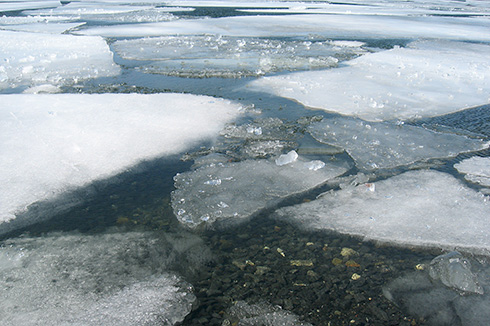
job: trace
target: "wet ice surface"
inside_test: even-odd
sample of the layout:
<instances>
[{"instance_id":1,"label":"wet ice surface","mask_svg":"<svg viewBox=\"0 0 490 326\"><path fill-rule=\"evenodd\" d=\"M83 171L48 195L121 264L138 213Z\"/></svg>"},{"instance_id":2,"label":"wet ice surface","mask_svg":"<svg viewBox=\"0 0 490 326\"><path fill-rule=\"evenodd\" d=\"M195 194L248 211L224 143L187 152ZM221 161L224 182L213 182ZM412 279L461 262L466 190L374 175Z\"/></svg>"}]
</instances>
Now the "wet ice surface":
<instances>
[{"instance_id":1,"label":"wet ice surface","mask_svg":"<svg viewBox=\"0 0 490 326\"><path fill-rule=\"evenodd\" d=\"M194 228L202 224L211 224L217 222L222 225L232 225L245 222L254 214L265 208L270 208L277 204L286 197L303 192L320 185L330 179L346 172L346 168L333 164L324 165L323 167L311 166L312 162L304 159L298 159L294 151L288 158L279 158L275 162L268 160L249 160L233 163L213 163L199 168L194 171L182 173L175 176L175 185L176 189L172 194L172 204L176 217L185 225Z\"/></svg>"},{"instance_id":2,"label":"wet ice surface","mask_svg":"<svg viewBox=\"0 0 490 326\"><path fill-rule=\"evenodd\" d=\"M464 160L454 165L458 172L464 174L466 179L471 182L479 184L486 187L490 187L490 158L486 157L478 157L476 156L471 158Z\"/></svg>"},{"instance_id":3,"label":"wet ice surface","mask_svg":"<svg viewBox=\"0 0 490 326\"><path fill-rule=\"evenodd\" d=\"M64 324L79 325L173 325L184 318L190 311L195 299L191 287L175 274L166 271L175 261L175 242L162 240L151 233L132 232L130 233L111 233L95 235L67 234L57 234L36 238L25 237L10 240L0 245L0 324L5 325L37 325L42 324L59 325ZM206 249L201 243L191 250L198 250L204 258L207 254ZM185 239L192 244L192 236Z\"/></svg>"},{"instance_id":4,"label":"wet ice surface","mask_svg":"<svg viewBox=\"0 0 490 326\"><path fill-rule=\"evenodd\" d=\"M332 230L342 233L357 235L367 239L413 246L431 246L443 248L459 248L476 253L489 255L490 249L490 239L488 235L488 217L490 213L490 202L487 197L466 186L449 174L430 170L411 171L380 181L363 184L325 193L319 198L311 202L291 207L280 208L276 216L298 222L298 226L306 228Z\"/></svg>"},{"instance_id":5,"label":"wet ice surface","mask_svg":"<svg viewBox=\"0 0 490 326\"><path fill-rule=\"evenodd\" d=\"M405 124L400 124L381 122L368 122L346 118L332 118L321 122L317 122L308 127L308 132L318 141L344 149L355 161L358 168L364 170L370 170L395 167L433 158L443 158L456 156L459 152L475 151L488 148L489 144L477 139L471 139L461 135L435 132L421 127L412 126Z\"/></svg>"},{"instance_id":6,"label":"wet ice surface","mask_svg":"<svg viewBox=\"0 0 490 326\"><path fill-rule=\"evenodd\" d=\"M178 153L200 141L213 138L225 124L240 115L240 105L228 101L209 97L180 94L92 94L20 95L2 95L0 131L1 137L0 147L3 154L0 160L0 180L9 186L0 191L1 202L0 223L14 218L16 214L27 210L29 205L37 201L52 199L64 192L91 182L112 176L127 169L141 161Z\"/></svg>"},{"instance_id":7,"label":"wet ice surface","mask_svg":"<svg viewBox=\"0 0 490 326\"><path fill-rule=\"evenodd\" d=\"M142 71L150 73L160 73L169 75L189 77L232 77L255 76L278 71L286 70L290 71L316 69L336 66L340 60L345 60L366 52L361 47L363 43L352 46L348 43L344 44L331 42L265 39L248 37L204 36L172 36L123 40L114 43L113 48L123 59L145 61L144 65L139 67Z\"/></svg>"},{"instance_id":8,"label":"wet ice surface","mask_svg":"<svg viewBox=\"0 0 490 326\"><path fill-rule=\"evenodd\" d=\"M302 72L280 76L266 77L252 82L251 86L262 91L268 91L278 95L294 99L308 106L347 115L351 115L370 121L419 118L447 114L470 107L489 103L490 85L488 81L490 77L490 47L484 44L432 41L413 42L405 48L398 48L365 55L348 62L342 67L330 70Z\"/></svg>"}]
</instances>

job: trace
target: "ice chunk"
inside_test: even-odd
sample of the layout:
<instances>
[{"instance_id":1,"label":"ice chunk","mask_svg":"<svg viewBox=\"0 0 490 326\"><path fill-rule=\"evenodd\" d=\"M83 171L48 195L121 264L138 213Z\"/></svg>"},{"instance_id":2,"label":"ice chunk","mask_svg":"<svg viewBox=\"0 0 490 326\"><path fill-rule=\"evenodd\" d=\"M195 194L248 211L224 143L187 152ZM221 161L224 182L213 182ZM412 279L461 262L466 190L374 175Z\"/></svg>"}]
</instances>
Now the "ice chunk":
<instances>
[{"instance_id":1,"label":"ice chunk","mask_svg":"<svg viewBox=\"0 0 490 326\"><path fill-rule=\"evenodd\" d=\"M271 207L279 202L283 198L306 191L320 185L329 179L344 173L348 169L331 164L316 170L309 169L300 157L293 163L280 166L268 160L253 160L224 164L213 164L199 168L197 170L179 174L174 177L176 190L172 194L172 206L177 217L183 224L193 228L204 222L209 223L220 222L224 225L242 222L264 208ZM220 180L220 184L216 184L216 180Z\"/></svg>"},{"instance_id":2,"label":"ice chunk","mask_svg":"<svg viewBox=\"0 0 490 326\"><path fill-rule=\"evenodd\" d=\"M421 127L412 126L405 124L396 124L384 122L371 122L339 117L325 120L311 124L308 130L312 136L320 142L339 147L347 151L355 161L359 169L370 170L381 168L391 168L433 158L455 157L458 153L480 150L488 147L489 143L454 134L434 132Z\"/></svg>"},{"instance_id":3,"label":"ice chunk","mask_svg":"<svg viewBox=\"0 0 490 326\"><path fill-rule=\"evenodd\" d=\"M290 164L296 161L298 157L298 154L296 153L297 152L293 150L285 154L280 155L276 160L275 159L276 165L281 166L285 165Z\"/></svg>"},{"instance_id":4,"label":"ice chunk","mask_svg":"<svg viewBox=\"0 0 490 326\"><path fill-rule=\"evenodd\" d=\"M45 8L55 8L62 5L60 1L2 1L0 4L0 12L18 11L30 9Z\"/></svg>"},{"instance_id":5,"label":"ice chunk","mask_svg":"<svg viewBox=\"0 0 490 326\"><path fill-rule=\"evenodd\" d=\"M454 251L440 256L439 256L431 260L429 272L432 279L436 280L440 280L443 284L447 286L463 292L482 294L484 293L483 288L478 283L476 275L471 271L471 263L458 252Z\"/></svg>"},{"instance_id":6,"label":"ice chunk","mask_svg":"<svg viewBox=\"0 0 490 326\"><path fill-rule=\"evenodd\" d=\"M282 309L278 306L273 306L267 303L248 304L244 301L238 301L226 312L226 316L230 324L244 326L251 325L249 326L258 325L271 325L294 326L307 326L311 324L302 321L295 315L287 311Z\"/></svg>"},{"instance_id":7,"label":"ice chunk","mask_svg":"<svg viewBox=\"0 0 490 326\"><path fill-rule=\"evenodd\" d=\"M0 192L0 232L2 227L1 222L11 219L34 202L53 198L67 189L82 186L92 181L114 175L143 160L179 153L200 141L216 136L222 127L240 114L240 105L210 97L179 94L154 94L150 95L128 94L103 94L85 95L75 94L29 95L1 95L0 125L0 182L3 186Z\"/></svg>"},{"instance_id":8,"label":"ice chunk","mask_svg":"<svg viewBox=\"0 0 490 326\"><path fill-rule=\"evenodd\" d=\"M365 55L350 61L343 67L322 71L300 72L264 78L251 82L250 86L257 90L270 92L277 95L297 100L307 106L359 117L371 121L420 118L445 114L490 102L490 45L436 41L421 41L412 43L407 48L396 48L389 50Z\"/></svg>"},{"instance_id":9,"label":"ice chunk","mask_svg":"<svg viewBox=\"0 0 490 326\"><path fill-rule=\"evenodd\" d=\"M3 26L0 26L1 31L2 30L18 31L25 32L34 32L56 34L61 34L66 32L77 27L84 25L86 23L45 23L41 22L39 23L17 24L11 24Z\"/></svg>"},{"instance_id":10,"label":"ice chunk","mask_svg":"<svg viewBox=\"0 0 490 326\"><path fill-rule=\"evenodd\" d=\"M341 233L361 236L365 238L402 245L439 247L452 249L459 248L479 253L490 254L490 241L488 223L488 216L490 216L490 202L487 197L465 186L449 174L430 170L421 170L408 172L380 181L374 182L374 188L370 187L373 183L359 185L354 188L348 187L342 190L329 192L314 201L291 207L280 208L277 212L278 218L285 218L298 222L299 227L334 230Z\"/></svg>"},{"instance_id":11,"label":"ice chunk","mask_svg":"<svg viewBox=\"0 0 490 326\"><path fill-rule=\"evenodd\" d=\"M248 37L236 37L201 35L197 36L169 36L115 41L113 47L116 52L126 60L135 60L144 61L144 65L139 68L146 72L180 76L203 77L217 76L222 77L237 77L262 74L284 70L296 70L315 69L336 66L338 61L349 59L366 51L358 47L352 47L339 46L330 42L310 41L265 39Z\"/></svg>"},{"instance_id":12,"label":"ice chunk","mask_svg":"<svg viewBox=\"0 0 490 326\"><path fill-rule=\"evenodd\" d=\"M56 85L71 83L84 79L118 75L121 69L114 64L111 51L105 41L99 37L79 37L71 35L63 35L4 31L0 31L0 46L3 50L0 54L0 89L13 88L21 86L29 86L49 83Z\"/></svg>"},{"instance_id":13,"label":"ice chunk","mask_svg":"<svg viewBox=\"0 0 490 326\"><path fill-rule=\"evenodd\" d=\"M57 7L53 9L45 9L41 10L25 11L25 13L35 15L48 16L65 15L63 16L74 15L103 15L120 13L124 13L143 10L154 8L147 6L125 5L121 5L97 2L93 3L83 1L85 2L71 2L62 6Z\"/></svg>"},{"instance_id":14,"label":"ice chunk","mask_svg":"<svg viewBox=\"0 0 490 326\"><path fill-rule=\"evenodd\" d=\"M465 174L465 179L471 182L479 184L486 187L490 187L490 157L480 157L476 156L464 160L458 163L453 166L458 170L459 173Z\"/></svg>"},{"instance_id":15,"label":"ice chunk","mask_svg":"<svg viewBox=\"0 0 490 326\"><path fill-rule=\"evenodd\" d=\"M62 234L55 234L44 237L32 238L27 237L10 240L0 247L0 323L6 326L47 324L52 325L172 325L181 321L190 311L195 299L191 287L176 275L166 271L176 251L169 242L157 238L151 233L130 232L130 233L111 233L94 235ZM16 262L9 264L4 264L5 257ZM199 247L201 251L206 247L201 243Z\"/></svg>"}]
</instances>

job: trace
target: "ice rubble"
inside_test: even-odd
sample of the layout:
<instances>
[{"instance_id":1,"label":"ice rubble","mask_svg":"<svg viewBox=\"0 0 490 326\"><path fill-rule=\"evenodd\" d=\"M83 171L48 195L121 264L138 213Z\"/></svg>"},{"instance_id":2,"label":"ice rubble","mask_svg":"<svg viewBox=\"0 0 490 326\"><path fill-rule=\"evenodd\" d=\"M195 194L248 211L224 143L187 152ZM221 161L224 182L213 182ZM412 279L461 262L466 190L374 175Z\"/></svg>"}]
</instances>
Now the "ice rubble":
<instances>
[{"instance_id":1,"label":"ice rubble","mask_svg":"<svg viewBox=\"0 0 490 326\"><path fill-rule=\"evenodd\" d=\"M428 324L439 326L458 326L487 325L490 318L490 311L488 307L490 303L490 284L488 276L490 271L490 266L487 261L472 260L471 268L458 267L453 271L449 265L463 261L469 264L471 259L467 259L455 251L436 257L431 264L436 263L443 269L435 275L438 279L434 280L430 274L435 274L429 266L429 273L425 270L410 273L391 282L383 287L383 292L386 297L408 311L412 315L424 318ZM461 285L465 284L468 280L472 283L477 282L477 287L480 291L475 293L465 292L460 289ZM448 284L438 281L440 277L444 278ZM447 275L448 271L453 272Z\"/></svg>"},{"instance_id":2,"label":"ice rubble","mask_svg":"<svg viewBox=\"0 0 490 326\"><path fill-rule=\"evenodd\" d=\"M79 37L71 35L62 35L38 33L0 31L0 46L3 50L0 54L0 89L47 84L57 85L75 82L82 79L112 76L119 74L120 68L113 63L112 53L104 40L99 37Z\"/></svg>"},{"instance_id":3,"label":"ice rubble","mask_svg":"<svg viewBox=\"0 0 490 326\"><path fill-rule=\"evenodd\" d=\"M458 163L453 166L458 170L459 173L465 174L465 179L471 182L479 184L486 187L490 187L490 157L479 157L475 156L464 160Z\"/></svg>"},{"instance_id":4,"label":"ice rubble","mask_svg":"<svg viewBox=\"0 0 490 326\"><path fill-rule=\"evenodd\" d=\"M215 36L208 35L204 36L170 36L124 40L117 41L112 45L114 50L124 59L145 61L142 70L146 72L159 73L181 76L230 77L256 75L261 75L271 72L285 70L289 71L315 69L336 66L339 60L344 60L352 58L365 52L361 47L363 43L358 42L355 46L346 46L342 44L331 42L263 39L259 38Z\"/></svg>"},{"instance_id":5,"label":"ice rubble","mask_svg":"<svg viewBox=\"0 0 490 326\"><path fill-rule=\"evenodd\" d=\"M361 236L369 240L377 240L402 245L429 246L453 249L459 248L477 253L490 254L490 241L487 217L490 216L490 200L486 196L467 187L449 174L430 170L419 170L407 172L375 183L362 184L355 187L347 187L338 191L332 191L311 202L291 207L282 208L277 211L278 218L285 218L297 221L300 227L319 229L330 229L341 233Z\"/></svg>"},{"instance_id":6,"label":"ice rubble","mask_svg":"<svg viewBox=\"0 0 490 326\"><path fill-rule=\"evenodd\" d=\"M120 37L125 36L138 37L144 37L170 35L206 35L211 34L227 36L254 37L315 37L339 39L373 39L388 38L393 39L400 38L407 39L434 38L450 40L461 40L490 41L488 30L490 26L490 20L485 18L454 18L429 16L415 17L372 16L350 15L286 15L242 16L202 19L181 19L169 22L138 24L126 24L111 26L92 26L75 33L87 35L99 35L107 37Z\"/></svg>"},{"instance_id":7,"label":"ice rubble","mask_svg":"<svg viewBox=\"0 0 490 326\"><path fill-rule=\"evenodd\" d=\"M283 97L292 98L307 106L335 112L346 115L352 115L371 121L418 118L446 114L470 107L490 103L490 45L437 41L418 41L409 44L406 48L396 48L386 51L365 55L345 63L346 66L330 70L302 72L264 78L251 82L250 86L257 90L270 92Z\"/></svg>"},{"instance_id":8,"label":"ice rubble","mask_svg":"<svg viewBox=\"0 0 490 326\"><path fill-rule=\"evenodd\" d=\"M143 160L178 153L204 139L209 139L216 135L226 122L230 121L240 114L240 106L228 101L209 97L179 94L154 94L150 95L130 94L88 94L24 95L1 95L0 124L0 181L3 186L0 192L0 223L14 218L15 214L24 211L31 203L52 198L64 191L83 185L97 179L109 177Z\"/></svg>"},{"instance_id":9,"label":"ice rubble","mask_svg":"<svg viewBox=\"0 0 490 326\"><path fill-rule=\"evenodd\" d=\"M57 234L36 238L23 237L6 241L0 248L0 324L5 326L46 324L51 325L166 325L170 326L182 320L190 311L195 299L190 286L176 275L166 271L175 262L173 244L150 233L131 232L129 233L110 233L94 235L64 234ZM208 255L202 242L190 250L199 251L203 256Z\"/></svg>"},{"instance_id":10,"label":"ice rubble","mask_svg":"<svg viewBox=\"0 0 490 326\"><path fill-rule=\"evenodd\" d=\"M422 160L427 160L433 158L442 158L455 156L459 153L479 150L487 148L490 144L477 140L454 134L434 132L424 128L402 124L395 124L383 122L366 122L362 120L341 117L333 118L311 124L307 129L314 138L320 142L343 148L354 160L359 169L370 170L381 168L392 168L398 166L407 165Z\"/></svg>"},{"instance_id":11,"label":"ice rubble","mask_svg":"<svg viewBox=\"0 0 490 326\"><path fill-rule=\"evenodd\" d=\"M231 163L213 163L201 167L193 171L185 172L174 177L176 190L172 194L172 206L175 214L181 223L192 228L203 225L219 222L218 225L231 225L242 222L262 209L272 207L286 197L303 192L320 185L330 179L346 172L347 168L331 163L319 168L311 168L311 162L300 158L283 165L279 165L269 160L248 160Z\"/></svg>"}]
</instances>

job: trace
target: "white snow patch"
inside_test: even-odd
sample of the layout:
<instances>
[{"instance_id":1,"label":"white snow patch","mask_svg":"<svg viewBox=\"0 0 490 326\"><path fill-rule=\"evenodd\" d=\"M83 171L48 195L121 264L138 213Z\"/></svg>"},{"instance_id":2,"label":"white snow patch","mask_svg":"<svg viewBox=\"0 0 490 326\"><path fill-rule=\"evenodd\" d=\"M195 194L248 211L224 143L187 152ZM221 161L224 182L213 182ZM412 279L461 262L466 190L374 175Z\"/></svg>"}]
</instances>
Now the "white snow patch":
<instances>
[{"instance_id":1,"label":"white snow patch","mask_svg":"<svg viewBox=\"0 0 490 326\"><path fill-rule=\"evenodd\" d=\"M375 182L375 191L370 190L370 184L363 184L356 187L326 193L314 201L277 210L278 217L297 221L300 227L333 230L341 233L361 236L369 240L376 240L400 245L441 247L453 250L459 248L481 254L490 255L490 243L488 219L490 215L490 198L467 187L449 174L428 170L406 172L382 181Z\"/></svg>"},{"instance_id":2,"label":"white snow patch","mask_svg":"<svg viewBox=\"0 0 490 326\"><path fill-rule=\"evenodd\" d=\"M457 111L474 106L490 103L490 45L437 41L420 41L411 43L408 48L396 48L386 51L365 55L345 63L345 67L330 70L302 72L270 77L265 77L248 84L254 89L297 100L307 106L335 112L346 115L352 115L371 121L398 119L408 119L441 115Z\"/></svg>"},{"instance_id":3,"label":"white snow patch","mask_svg":"<svg viewBox=\"0 0 490 326\"><path fill-rule=\"evenodd\" d=\"M55 85L70 83L82 79L112 76L117 75L121 69L113 63L113 55L105 41L99 37L82 37L70 35L64 35L36 33L0 31L0 46L2 50L0 54L0 89L45 84L49 83Z\"/></svg>"},{"instance_id":4,"label":"white snow patch","mask_svg":"<svg viewBox=\"0 0 490 326\"><path fill-rule=\"evenodd\" d=\"M39 95L1 95L0 124L0 181L2 185L0 192L0 223L13 218L34 202L53 198L67 189L82 186L91 181L112 176L143 160L178 153L202 140L217 135L225 123L230 121L239 115L239 105L211 97L176 94L156 94L150 95L128 94L110 94L88 95L69 94Z\"/></svg>"},{"instance_id":5,"label":"white snow patch","mask_svg":"<svg viewBox=\"0 0 490 326\"><path fill-rule=\"evenodd\" d=\"M471 182L479 184L483 186L490 187L490 157L479 157L475 156L464 160L458 163L453 166L458 170L459 173L465 174L465 179Z\"/></svg>"}]
</instances>

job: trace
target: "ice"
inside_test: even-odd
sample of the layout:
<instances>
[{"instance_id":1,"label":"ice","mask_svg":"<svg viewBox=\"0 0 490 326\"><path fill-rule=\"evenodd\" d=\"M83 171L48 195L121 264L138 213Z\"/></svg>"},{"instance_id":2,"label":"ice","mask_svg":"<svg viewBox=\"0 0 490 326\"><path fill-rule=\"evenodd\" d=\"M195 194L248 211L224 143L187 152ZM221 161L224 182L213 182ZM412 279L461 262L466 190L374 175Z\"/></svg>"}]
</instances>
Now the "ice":
<instances>
[{"instance_id":1,"label":"ice","mask_svg":"<svg viewBox=\"0 0 490 326\"><path fill-rule=\"evenodd\" d=\"M130 94L70 94L26 95L2 95L0 100L2 104L0 111L0 181L3 186L0 192L0 232L3 222L26 210L30 204L41 200L52 199L63 192L102 178L108 178L142 161L181 152L199 142L214 138L225 124L240 115L240 105L211 97L180 94L154 94L150 95Z\"/></svg>"},{"instance_id":2,"label":"ice","mask_svg":"<svg viewBox=\"0 0 490 326\"><path fill-rule=\"evenodd\" d=\"M487 325L490 318L490 311L488 307L490 304L490 295L488 294L490 282L488 277L490 270L488 262L472 260L472 273L478 280L484 290L484 294L472 293L463 293L459 290L447 286L438 281L434 281L426 270L413 272L398 278L383 287L383 292L385 296L410 314L424 319L427 324L438 326L462 326ZM470 259L462 258L469 262Z\"/></svg>"},{"instance_id":3,"label":"ice","mask_svg":"<svg viewBox=\"0 0 490 326\"><path fill-rule=\"evenodd\" d=\"M192 229L202 224L207 225L218 222L217 224L226 226L244 222L262 209L273 207L286 197L307 191L324 183L328 180L346 172L346 168L330 163L319 169L310 169L309 162L299 157L294 163L279 166L269 160L248 160L226 164L220 163L203 166L193 171L185 172L174 177L176 190L172 194L172 206L178 220Z\"/></svg>"},{"instance_id":4,"label":"ice","mask_svg":"<svg viewBox=\"0 0 490 326\"><path fill-rule=\"evenodd\" d=\"M286 154L283 154L278 157L275 161L276 165L281 166L285 165L290 164L296 161L298 157L298 155L296 151L292 150ZM310 166L309 164L308 167Z\"/></svg>"},{"instance_id":5,"label":"ice","mask_svg":"<svg viewBox=\"0 0 490 326\"><path fill-rule=\"evenodd\" d=\"M359 169L366 170L372 170L382 168L391 168L433 158L441 158L452 157L462 152L474 151L488 148L489 144L477 139L472 139L455 134L435 132L424 128L403 124L398 124L383 122L367 122L360 120L340 117L328 119L314 123L307 129L314 138L323 143L343 148L354 160Z\"/></svg>"},{"instance_id":6,"label":"ice","mask_svg":"<svg viewBox=\"0 0 490 326\"><path fill-rule=\"evenodd\" d=\"M251 82L250 86L257 90L270 92L277 95L294 99L309 107L319 108L345 115L352 115L370 121L419 118L446 114L474 106L490 103L490 45L483 44L437 41L417 41L404 48L397 47L390 50L365 55L345 63L344 67L329 70L302 72L264 78Z\"/></svg>"},{"instance_id":7,"label":"ice","mask_svg":"<svg viewBox=\"0 0 490 326\"><path fill-rule=\"evenodd\" d=\"M478 283L476 275L472 272L470 261L463 257L459 252L454 251L452 252L438 256L431 261L429 272L430 275L433 280L440 280L443 284L447 286L463 292L481 294L485 293L483 289Z\"/></svg>"},{"instance_id":8,"label":"ice","mask_svg":"<svg viewBox=\"0 0 490 326\"><path fill-rule=\"evenodd\" d=\"M311 324L302 321L295 315L288 311L284 310L278 306L273 306L267 303L261 302L263 303L250 304L244 301L238 301L226 312L227 320L233 325L245 326L249 325L251 326L255 325L274 326L278 325L287 326L307 326Z\"/></svg>"},{"instance_id":9,"label":"ice","mask_svg":"<svg viewBox=\"0 0 490 326\"><path fill-rule=\"evenodd\" d=\"M458 163L453 166L458 170L459 173L465 174L465 179L471 182L479 184L486 187L490 187L490 157L480 157L476 156L464 160Z\"/></svg>"},{"instance_id":10,"label":"ice","mask_svg":"<svg viewBox=\"0 0 490 326\"><path fill-rule=\"evenodd\" d=\"M154 8L149 6L123 5L110 5L106 3L77 2L76 2L71 2L65 5L52 9L47 9L30 11L26 11L25 13L37 15L49 16L64 15L104 15L111 14L124 13L149 9Z\"/></svg>"},{"instance_id":11,"label":"ice","mask_svg":"<svg viewBox=\"0 0 490 326\"><path fill-rule=\"evenodd\" d=\"M401 245L437 247L462 250L490 255L490 242L488 220L490 213L490 198L467 187L449 174L431 170L418 170L408 172L372 183L362 184L354 188L349 187L341 190L328 192L311 202L291 207L280 208L277 212L278 218L285 218L297 222L300 227L318 229L329 229L345 234L357 235L369 240L376 240Z\"/></svg>"},{"instance_id":12,"label":"ice","mask_svg":"<svg viewBox=\"0 0 490 326\"><path fill-rule=\"evenodd\" d=\"M41 22L39 23L17 24L10 24L2 26L0 24L0 30L6 30L26 32L37 32L55 34L61 34L66 32L70 30L81 26L86 23L45 23Z\"/></svg>"},{"instance_id":13,"label":"ice","mask_svg":"<svg viewBox=\"0 0 490 326\"><path fill-rule=\"evenodd\" d=\"M0 2L0 12L18 11L30 9L45 8L55 8L62 5L60 1L44 1L38 0L40 1L4 1Z\"/></svg>"},{"instance_id":14,"label":"ice","mask_svg":"<svg viewBox=\"0 0 490 326\"><path fill-rule=\"evenodd\" d=\"M305 15L287 15L239 16L203 19L181 19L169 22L138 24L124 24L112 26L94 26L76 32L85 35L99 35L107 37L139 37L181 35L217 35L243 37L315 37L338 39L408 39L431 38L450 40L490 41L488 30L490 26L490 20L486 18L460 18L431 16L411 17L344 15Z\"/></svg>"},{"instance_id":15,"label":"ice","mask_svg":"<svg viewBox=\"0 0 490 326\"><path fill-rule=\"evenodd\" d=\"M0 31L0 46L3 50L0 54L0 89L33 86L43 84L63 85L90 78L113 76L119 74L120 68L113 61L113 55L105 41L99 37L81 37L70 35L62 35L38 33Z\"/></svg>"},{"instance_id":16,"label":"ice","mask_svg":"<svg viewBox=\"0 0 490 326\"><path fill-rule=\"evenodd\" d=\"M0 247L0 324L7 326L44 324L49 325L172 325L181 321L190 312L195 299L191 287L175 274L168 272L181 256L185 258L187 252L177 253L172 240L168 241L149 233L132 232L128 233L107 233L94 235L58 234L35 238L26 237L9 240ZM197 244L194 240L195 246L187 251L199 251L204 256L208 255L207 250L202 241ZM181 241L192 240L193 236L185 236Z\"/></svg>"},{"instance_id":17,"label":"ice","mask_svg":"<svg viewBox=\"0 0 490 326\"><path fill-rule=\"evenodd\" d=\"M352 58L365 52L361 47L363 43L358 42L357 46L343 46L343 44L330 42L265 39L249 37L234 37L206 35L202 36L169 36L115 41L113 48L123 59L143 61L144 65L140 69L146 72L179 76L204 77L236 77L258 75L284 70L300 70L315 69L336 66L339 60L344 60Z\"/></svg>"}]
</instances>

